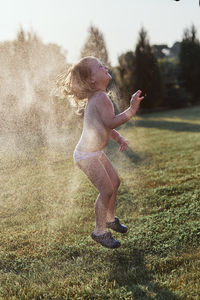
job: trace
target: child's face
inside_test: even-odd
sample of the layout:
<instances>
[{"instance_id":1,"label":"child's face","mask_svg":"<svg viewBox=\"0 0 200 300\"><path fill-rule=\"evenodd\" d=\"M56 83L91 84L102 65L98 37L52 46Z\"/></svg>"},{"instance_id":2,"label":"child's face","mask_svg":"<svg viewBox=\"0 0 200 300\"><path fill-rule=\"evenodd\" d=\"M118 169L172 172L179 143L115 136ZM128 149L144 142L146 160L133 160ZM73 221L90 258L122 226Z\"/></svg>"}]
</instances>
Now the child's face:
<instances>
[{"instance_id":1,"label":"child's face","mask_svg":"<svg viewBox=\"0 0 200 300\"><path fill-rule=\"evenodd\" d=\"M108 68L104 65L97 59L91 59L91 60L89 63L91 71L91 82L97 85L104 85L106 88L109 82L112 78L112 77L108 72Z\"/></svg>"}]
</instances>

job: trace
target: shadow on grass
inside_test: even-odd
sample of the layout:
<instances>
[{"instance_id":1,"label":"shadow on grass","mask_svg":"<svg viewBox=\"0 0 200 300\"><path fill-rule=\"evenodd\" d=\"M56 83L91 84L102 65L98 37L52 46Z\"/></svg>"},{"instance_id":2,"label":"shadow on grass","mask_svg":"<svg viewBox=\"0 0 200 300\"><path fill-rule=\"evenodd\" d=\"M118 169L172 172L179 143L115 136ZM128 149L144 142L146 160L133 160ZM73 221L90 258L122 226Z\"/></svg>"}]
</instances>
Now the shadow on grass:
<instances>
[{"instance_id":1,"label":"shadow on grass","mask_svg":"<svg viewBox=\"0 0 200 300\"><path fill-rule=\"evenodd\" d=\"M151 128L157 128L163 130L169 130L181 132L200 132L200 125L196 124L189 123L185 122L176 122L155 120L148 120L142 119L144 120L137 120L136 124L136 127ZM128 122L125 126L125 128L132 126L131 121L130 124Z\"/></svg>"},{"instance_id":2,"label":"shadow on grass","mask_svg":"<svg viewBox=\"0 0 200 300\"><path fill-rule=\"evenodd\" d=\"M112 158L110 159L112 160L116 160L120 159L120 156L123 155L127 157L134 165L138 165L139 164L146 158L146 154L145 153L141 153L140 155L132 150L130 147L125 151L123 152L119 152L119 145L115 142L111 140L110 140L108 144L105 149L105 154Z\"/></svg>"},{"instance_id":3,"label":"shadow on grass","mask_svg":"<svg viewBox=\"0 0 200 300\"><path fill-rule=\"evenodd\" d=\"M159 285L158 283L154 282L153 273L146 268L145 263L144 254L143 250L137 249L132 248L127 254L127 250L123 252L117 251L109 258L112 263L113 267L109 279L112 281L116 281L119 286L125 287L128 292L132 292L134 299L147 300L153 299L166 300L176 300L180 299L176 296L168 289Z\"/></svg>"},{"instance_id":4,"label":"shadow on grass","mask_svg":"<svg viewBox=\"0 0 200 300\"><path fill-rule=\"evenodd\" d=\"M143 157L139 155L130 148L127 149L127 150L123 152L124 155L131 160L131 162L135 164L136 165L140 164L144 159Z\"/></svg>"}]
</instances>

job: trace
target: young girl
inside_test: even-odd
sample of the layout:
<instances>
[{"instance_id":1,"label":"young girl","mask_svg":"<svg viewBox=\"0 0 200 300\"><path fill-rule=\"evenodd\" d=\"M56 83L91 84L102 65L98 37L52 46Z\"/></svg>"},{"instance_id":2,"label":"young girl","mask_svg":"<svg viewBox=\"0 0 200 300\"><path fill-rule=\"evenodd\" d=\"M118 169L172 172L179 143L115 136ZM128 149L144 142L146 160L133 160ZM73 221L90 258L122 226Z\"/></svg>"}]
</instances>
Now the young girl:
<instances>
[{"instance_id":1,"label":"young girl","mask_svg":"<svg viewBox=\"0 0 200 300\"><path fill-rule=\"evenodd\" d=\"M114 167L111 162L102 150L107 144L110 138L114 139L120 146L120 151L125 151L128 147L128 142L114 129L132 118L136 113L139 108L140 102L145 97L140 97L142 92L139 90L133 95L130 101L130 107L123 112L117 115L114 114L114 108L112 103L106 92L107 86L112 77L108 72L107 67L102 64L97 58L89 56L82 59L69 70L67 75L62 82L62 87L67 95L72 95L77 103L82 100L86 99L87 103L84 114L84 122L82 134L78 143L75 148L73 157L78 166L89 178L99 192L95 205L96 226L91 235L92 239L99 243L103 246L109 248L118 248L120 244L119 240L114 239L111 232L106 229L110 228L118 232L125 233L127 230L126 226L122 225L114 213L117 191L120 184L120 179Z\"/></svg>"}]
</instances>

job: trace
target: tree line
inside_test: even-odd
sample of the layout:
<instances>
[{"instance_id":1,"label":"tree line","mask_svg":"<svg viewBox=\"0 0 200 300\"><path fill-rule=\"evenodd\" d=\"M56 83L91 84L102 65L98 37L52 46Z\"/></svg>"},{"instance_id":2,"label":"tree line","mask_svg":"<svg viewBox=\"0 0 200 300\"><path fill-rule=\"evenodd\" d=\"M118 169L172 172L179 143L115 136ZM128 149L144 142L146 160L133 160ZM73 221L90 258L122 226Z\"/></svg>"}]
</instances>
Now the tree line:
<instances>
[{"instance_id":1,"label":"tree line","mask_svg":"<svg viewBox=\"0 0 200 300\"><path fill-rule=\"evenodd\" d=\"M81 122L81 118L74 113L69 102L51 93L58 74L68 69L70 65L66 58L66 52L56 44L44 44L34 32L25 32L20 28L15 40L0 42L0 66L1 70L0 77L0 133L17 132L17 138L23 135L23 144L27 138L27 143L41 141L45 143L48 138L49 133L55 130L64 130L69 127L71 133ZM139 31L137 43L135 49L121 54L118 58L118 62L116 66L111 65L103 33L96 26L90 26L87 38L81 50L80 58L89 55L95 56L108 66L113 78L108 88L115 107L119 111L128 107L131 95L138 89L142 90L146 99L141 104L141 112L161 109L176 108L198 104L200 100L199 80L200 76L200 43L194 26L185 30L181 42L177 42L170 48L166 45L150 45L147 31L143 28ZM35 135L35 140L31 137Z\"/></svg>"},{"instance_id":2,"label":"tree line","mask_svg":"<svg viewBox=\"0 0 200 300\"><path fill-rule=\"evenodd\" d=\"M200 42L197 36L197 31L193 24L190 28L186 29L183 33L183 37L181 42L177 42L170 48L166 45L150 45L147 31L143 28L139 31L137 43L135 49L124 53L119 56L117 66L112 67L110 64L103 34L99 30L93 26L90 27L88 37L81 53L82 56L89 55L93 55L97 57L109 66L115 83L119 91L118 104L119 109L125 109L129 104L130 98L134 91L141 89L145 97L145 101L141 102L141 111L143 112L162 109L177 108L198 104L200 101L200 91L198 81L200 77Z\"/></svg>"}]
</instances>

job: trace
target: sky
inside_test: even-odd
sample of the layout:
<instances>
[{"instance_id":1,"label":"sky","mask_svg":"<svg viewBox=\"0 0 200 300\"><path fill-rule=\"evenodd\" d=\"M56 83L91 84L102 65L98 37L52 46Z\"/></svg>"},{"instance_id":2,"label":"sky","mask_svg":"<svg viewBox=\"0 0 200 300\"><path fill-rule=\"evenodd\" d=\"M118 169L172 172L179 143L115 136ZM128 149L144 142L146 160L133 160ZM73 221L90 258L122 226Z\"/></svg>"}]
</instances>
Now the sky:
<instances>
[{"instance_id":1,"label":"sky","mask_svg":"<svg viewBox=\"0 0 200 300\"><path fill-rule=\"evenodd\" d=\"M144 27L148 34L150 44L166 44L171 47L175 41L181 41L184 30L194 24L200 37L200 13L199 0L180 0L179 2L171 0L0 0L0 42L14 39L20 26L26 31L34 31L41 39L45 43L55 43L62 47L66 52L67 62L74 63L79 59L81 49L88 35L88 30L90 25L94 25L103 33L110 59L112 65L116 65L118 60L118 56L127 51L134 50L137 42L139 30Z\"/></svg>"}]
</instances>

